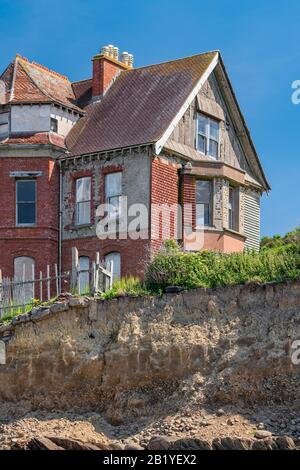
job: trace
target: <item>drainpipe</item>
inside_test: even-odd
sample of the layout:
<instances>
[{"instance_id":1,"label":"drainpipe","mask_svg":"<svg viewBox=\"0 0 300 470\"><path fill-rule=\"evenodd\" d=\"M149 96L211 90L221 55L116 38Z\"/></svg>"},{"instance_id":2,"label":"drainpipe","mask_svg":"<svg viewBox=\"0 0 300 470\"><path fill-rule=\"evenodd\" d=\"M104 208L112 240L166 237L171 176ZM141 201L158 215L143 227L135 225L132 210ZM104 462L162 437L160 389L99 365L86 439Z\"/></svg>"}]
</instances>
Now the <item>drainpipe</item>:
<instances>
[{"instance_id":1,"label":"drainpipe","mask_svg":"<svg viewBox=\"0 0 300 470\"><path fill-rule=\"evenodd\" d=\"M63 183L62 174L62 163L60 159L59 162L59 237L58 258L58 267L59 276L63 275L62 274L62 260L61 262L62 254L62 210L63 186L62 181ZM61 293L61 290L62 280L60 276L59 281L59 290Z\"/></svg>"}]
</instances>

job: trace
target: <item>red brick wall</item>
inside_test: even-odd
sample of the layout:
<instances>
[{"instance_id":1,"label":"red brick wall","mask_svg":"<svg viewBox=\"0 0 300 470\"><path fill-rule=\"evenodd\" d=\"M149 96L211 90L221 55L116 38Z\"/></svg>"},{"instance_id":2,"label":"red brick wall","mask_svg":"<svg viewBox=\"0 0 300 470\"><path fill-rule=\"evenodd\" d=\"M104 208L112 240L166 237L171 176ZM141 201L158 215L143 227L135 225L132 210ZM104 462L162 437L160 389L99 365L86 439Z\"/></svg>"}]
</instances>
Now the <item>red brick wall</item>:
<instances>
[{"instance_id":1,"label":"red brick wall","mask_svg":"<svg viewBox=\"0 0 300 470\"><path fill-rule=\"evenodd\" d=\"M59 179L58 170L52 159L45 157L33 158L35 157L25 157L21 158L2 158L0 167L1 197L0 240L0 266L4 276L13 276L13 264L15 256L30 256L36 259L36 272L41 270L45 272L47 263L52 265L58 262L58 209ZM11 171L42 171L43 175L36 178L37 184L37 225L34 227L16 227L16 179L9 176Z\"/></svg>"},{"instance_id":2,"label":"red brick wall","mask_svg":"<svg viewBox=\"0 0 300 470\"><path fill-rule=\"evenodd\" d=\"M182 180L181 197L181 201L183 209L183 215L185 223L192 224L193 229L195 228L196 220L196 181L195 177L187 175L183 175Z\"/></svg>"},{"instance_id":3,"label":"red brick wall","mask_svg":"<svg viewBox=\"0 0 300 470\"><path fill-rule=\"evenodd\" d=\"M177 214L171 215L170 220L170 231L166 230L163 224L162 215L153 205L160 204L165 204L169 206L178 204L179 200L179 178L177 166L171 162L157 158L153 158L151 172L151 222L151 251L152 255L158 251L162 245L164 240L176 238L177 232Z\"/></svg>"},{"instance_id":4,"label":"red brick wall","mask_svg":"<svg viewBox=\"0 0 300 470\"><path fill-rule=\"evenodd\" d=\"M123 68L110 60L103 57L98 58L93 58L93 74L92 93L93 97L100 96L107 90L113 79L117 74L121 70L123 70Z\"/></svg>"}]
</instances>

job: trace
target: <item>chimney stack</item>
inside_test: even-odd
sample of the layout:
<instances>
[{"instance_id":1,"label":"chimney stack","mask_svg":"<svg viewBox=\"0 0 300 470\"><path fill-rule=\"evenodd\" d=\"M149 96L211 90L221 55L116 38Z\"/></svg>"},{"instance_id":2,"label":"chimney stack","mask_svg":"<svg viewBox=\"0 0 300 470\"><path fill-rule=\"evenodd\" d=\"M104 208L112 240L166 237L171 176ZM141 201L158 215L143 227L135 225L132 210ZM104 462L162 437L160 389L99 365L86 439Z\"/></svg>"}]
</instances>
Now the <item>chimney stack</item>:
<instances>
[{"instance_id":1,"label":"chimney stack","mask_svg":"<svg viewBox=\"0 0 300 470\"><path fill-rule=\"evenodd\" d=\"M129 69L133 67L133 55L126 52L121 53L121 60L119 60L119 48L112 45L102 46L100 53L93 57L93 99L96 100L102 97L108 89L112 82L121 71Z\"/></svg>"}]
</instances>

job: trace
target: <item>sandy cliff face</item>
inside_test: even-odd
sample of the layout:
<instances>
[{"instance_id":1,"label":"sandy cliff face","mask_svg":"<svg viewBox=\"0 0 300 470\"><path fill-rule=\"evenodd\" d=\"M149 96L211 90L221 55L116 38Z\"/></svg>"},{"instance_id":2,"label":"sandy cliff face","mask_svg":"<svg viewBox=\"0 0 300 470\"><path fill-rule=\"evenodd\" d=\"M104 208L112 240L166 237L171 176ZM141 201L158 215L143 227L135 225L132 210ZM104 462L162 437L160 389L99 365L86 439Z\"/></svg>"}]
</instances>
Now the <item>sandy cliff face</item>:
<instances>
[{"instance_id":1,"label":"sandy cliff face","mask_svg":"<svg viewBox=\"0 0 300 470\"><path fill-rule=\"evenodd\" d=\"M150 299L123 298L107 301L70 298L64 299L47 309L34 311L31 315L23 316L11 326L0 326L0 334L5 344L6 364L0 365L0 393L1 401L29 400L34 406L49 409L56 407L60 409L71 407L104 409L131 400L134 407L150 406L153 401L173 395L183 378L194 380L202 393L204 402L250 403L265 402L271 400L281 402L294 401L299 393L299 366L293 365L291 359L293 341L300 338L300 281L292 283L238 286L209 290L201 289Z\"/></svg>"}]
</instances>

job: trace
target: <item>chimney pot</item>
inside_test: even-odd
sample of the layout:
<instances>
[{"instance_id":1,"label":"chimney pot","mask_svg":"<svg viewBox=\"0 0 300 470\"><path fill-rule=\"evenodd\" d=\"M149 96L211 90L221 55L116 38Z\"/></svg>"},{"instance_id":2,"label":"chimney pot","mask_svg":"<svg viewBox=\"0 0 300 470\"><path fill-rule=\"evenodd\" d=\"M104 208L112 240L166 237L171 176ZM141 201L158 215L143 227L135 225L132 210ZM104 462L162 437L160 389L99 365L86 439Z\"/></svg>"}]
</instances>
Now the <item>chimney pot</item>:
<instances>
[{"instance_id":1,"label":"chimney pot","mask_svg":"<svg viewBox=\"0 0 300 470\"><path fill-rule=\"evenodd\" d=\"M122 62L126 65L128 65L129 57L129 56L128 52L124 51L126 52L123 52L121 58L122 56Z\"/></svg>"}]
</instances>

